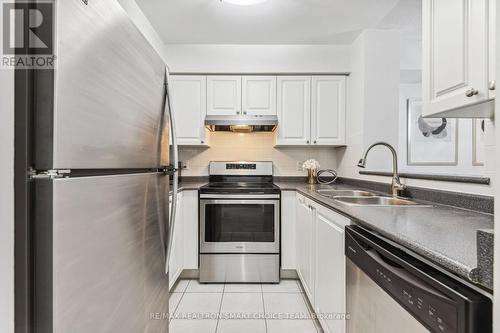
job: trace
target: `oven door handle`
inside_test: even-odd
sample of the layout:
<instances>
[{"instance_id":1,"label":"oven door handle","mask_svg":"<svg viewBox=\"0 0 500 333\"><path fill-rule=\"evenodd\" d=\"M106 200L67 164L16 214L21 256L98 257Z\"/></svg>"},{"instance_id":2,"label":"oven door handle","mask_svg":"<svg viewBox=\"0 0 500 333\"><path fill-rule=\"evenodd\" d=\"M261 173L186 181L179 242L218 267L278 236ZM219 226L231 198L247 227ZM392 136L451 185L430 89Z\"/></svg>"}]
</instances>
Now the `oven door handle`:
<instances>
[{"instance_id":1,"label":"oven door handle","mask_svg":"<svg viewBox=\"0 0 500 333\"><path fill-rule=\"evenodd\" d=\"M200 199L253 199L280 199L280 195L278 194L200 194Z\"/></svg>"},{"instance_id":2,"label":"oven door handle","mask_svg":"<svg viewBox=\"0 0 500 333\"><path fill-rule=\"evenodd\" d=\"M279 200L271 199L257 199L246 198L242 199L200 199L200 205L213 204L217 205L218 204L234 205L238 204L257 205L275 205L279 206Z\"/></svg>"}]
</instances>

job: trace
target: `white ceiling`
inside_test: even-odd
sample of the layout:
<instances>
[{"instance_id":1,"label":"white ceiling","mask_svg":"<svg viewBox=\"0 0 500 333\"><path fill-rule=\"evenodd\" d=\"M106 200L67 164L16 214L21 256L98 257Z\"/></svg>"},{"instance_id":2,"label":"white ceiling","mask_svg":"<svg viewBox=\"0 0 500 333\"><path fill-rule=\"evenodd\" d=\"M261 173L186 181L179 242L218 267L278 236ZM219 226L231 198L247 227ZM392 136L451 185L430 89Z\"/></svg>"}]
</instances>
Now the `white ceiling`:
<instances>
[{"instance_id":1,"label":"white ceiling","mask_svg":"<svg viewBox=\"0 0 500 333\"><path fill-rule=\"evenodd\" d=\"M420 0L269 0L265 3L252 6L238 6L216 0L135 0L165 43L198 44L350 44L364 28L395 28L402 27L405 32L413 36L417 30L414 23L419 23L419 19L408 16L419 16Z\"/></svg>"}]
</instances>

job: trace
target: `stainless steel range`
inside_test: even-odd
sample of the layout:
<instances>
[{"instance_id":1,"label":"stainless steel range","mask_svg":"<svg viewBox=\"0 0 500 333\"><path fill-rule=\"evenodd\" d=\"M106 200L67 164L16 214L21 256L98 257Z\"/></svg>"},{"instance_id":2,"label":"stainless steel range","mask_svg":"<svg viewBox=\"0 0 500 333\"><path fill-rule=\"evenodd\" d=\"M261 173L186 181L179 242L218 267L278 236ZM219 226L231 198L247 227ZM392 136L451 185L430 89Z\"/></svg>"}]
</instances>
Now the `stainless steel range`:
<instances>
[{"instance_id":1,"label":"stainless steel range","mask_svg":"<svg viewBox=\"0 0 500 333\"><path fill-rule=\"evenodd\" d=\"M272 162L211 162L209 167L210 183L200 188L200 283L279 283L280 261L280 189L273 184L273 167Z\"/></svg>"}]
</instances>

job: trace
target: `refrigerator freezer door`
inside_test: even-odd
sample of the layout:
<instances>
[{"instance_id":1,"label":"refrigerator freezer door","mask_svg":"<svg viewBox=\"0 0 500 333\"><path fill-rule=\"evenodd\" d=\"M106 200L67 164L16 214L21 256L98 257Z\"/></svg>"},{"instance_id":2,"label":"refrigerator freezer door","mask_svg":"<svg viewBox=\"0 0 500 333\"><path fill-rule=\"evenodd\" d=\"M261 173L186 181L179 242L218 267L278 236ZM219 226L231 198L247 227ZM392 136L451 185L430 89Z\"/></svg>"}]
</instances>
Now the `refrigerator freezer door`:
<instances>
[{"instance_id":1,"label":"refrigerator freezer door","mask_svg":"<svg viewBox=\"0 0 500 333\"><path fill-rule=\"evenodd\" d=\"M149 168L158 166L161 160L157 152L160 139L160 122L162 118L164 98L165 62L140 32L117 1L92 1L66 0L56 2L56 56L56 67L54 71L39 71L36 76L35 145L35 168L39 170L58 169L84 169ZM168 117L164 117L166 130ZM163 151L168 153L168 143Z\"/></svg>"},{"instance_id":2,"label":"refrigerator freezer door","mask_svg":"<svg viewBox=\"0 0 500 333\"><path fill-rule=\"evenodd\" d=\"M168 177L154 173L140 174L58 179L52 180L36 179L35 259L36 293L35 303L37 331L61 333L117 332L126 333L162 333L168 331L168 280L165 270L165 260L160 236L167 224L168 198Z\"/></svg>"}]
</instances>

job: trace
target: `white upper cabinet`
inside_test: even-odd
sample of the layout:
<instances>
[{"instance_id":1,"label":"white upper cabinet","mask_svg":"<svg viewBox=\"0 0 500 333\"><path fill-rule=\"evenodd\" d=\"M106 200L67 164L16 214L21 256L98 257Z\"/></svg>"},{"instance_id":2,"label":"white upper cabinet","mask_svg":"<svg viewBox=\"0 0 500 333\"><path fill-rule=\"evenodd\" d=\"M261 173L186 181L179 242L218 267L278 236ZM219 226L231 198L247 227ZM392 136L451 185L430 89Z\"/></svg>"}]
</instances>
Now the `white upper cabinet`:
<instances>
[{"instance_id":1,"label":"white upper cabinet","mask_svg":"<svg viewBox=\"0 0 500 333\"><path fill-rule=\"evenodd\" d=\"M486 101L490 98L489 83L492 79L489 72L489 41L492 33L489 22L490 18L488 7L488 0L423 0L423 111L424 116L435 116L464 117L485 116L481 108L472 109L466 107L471 105Z\"/></svg>"},{"instance_id":2,"label":"white upper cabinet","mask_svg":"<svg viewBox=\"0 0 500 333\"><path fill-rule=\"evenodd\" d=\"M346 93L346 80L345 76L312 76L312 97L311 120L311 140L313 145L345 145Z\"/></svg>"},{"instance_id":3,"label":"white upper cabinet","mask_svg":"<svg viewBox=\"0 0 500 333\"><path fill-rule=\"evenodd\" d=\"M489 0L489 5L488 9L489 13L488 38L488 61L489 75L488 80L489 96L490 100L495 98L496 79L495 81L496 73L496 64L496 35L495 31L496 27L496 7L496 0Z\"/></svg>"},{"instance_id":4,"label":"white upper cabinet","mask_svg":"<svg viewBox=\"0 0 500 333\"><path fill-rule=\"evenodd\" d=\"M204 122L206 114L206 76L176 76L171 76L172 104L176 128L176 135L179 145L206 145L205 131Z\"/></svg>"},{"instance_id":5,"label":"white upper cabinet","mask_svg":"<svg viewBox=\"0 0 500 333\"><path fill-rule=\"evenodd\" d=\"M242 76L229 76L220 75L216 76L207 76L207 115L234 115L241 114L241 106Z\"/></svg>"},{"instance_id":6,"label":"white upper cabinet","mask_svg":"<svg viewBox=\"0 0 500 333\"><path fill-rule=\"evenodd\" d=\"M279 76L277 82L277 92L278 97L277 104L278 127L277 131L277 145L305 145L310 144L311 106L311 76Z\"/></svg>"},{"instance_id":7,"label":"white upper cabinet","mask_svg":"<svg viewBox=\"0 0 500 333\"><path fill-rule=\"evenodd\" d=\"M242 76L242 111L244 115L276 115L276 76Z\"/></svg>"}]
</instances>

